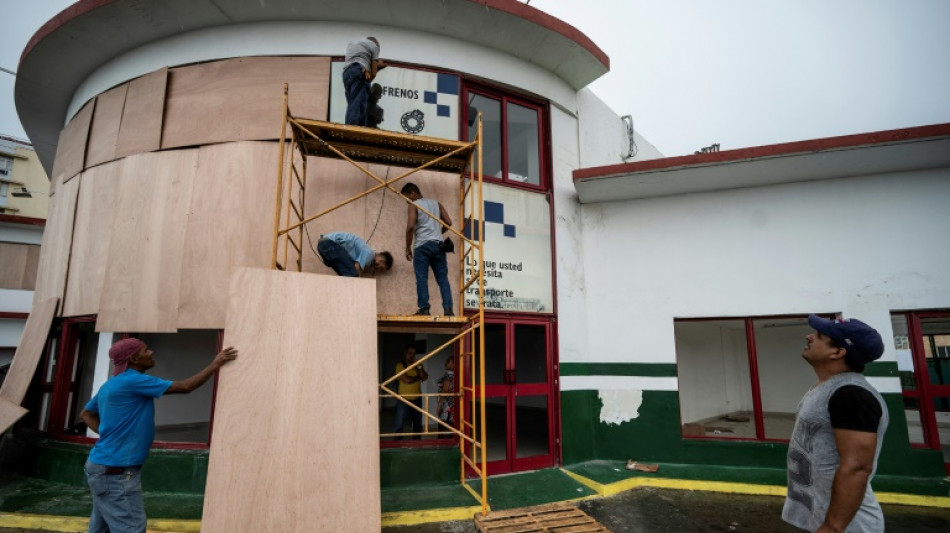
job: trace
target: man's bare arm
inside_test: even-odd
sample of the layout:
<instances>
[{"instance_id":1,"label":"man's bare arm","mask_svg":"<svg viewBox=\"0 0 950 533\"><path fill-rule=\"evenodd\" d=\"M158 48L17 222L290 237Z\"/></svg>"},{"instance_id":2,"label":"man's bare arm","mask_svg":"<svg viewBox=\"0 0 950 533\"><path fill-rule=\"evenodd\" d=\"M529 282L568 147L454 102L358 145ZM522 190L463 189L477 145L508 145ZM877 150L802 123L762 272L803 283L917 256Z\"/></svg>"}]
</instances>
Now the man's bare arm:
<instances>
[{"instance_id":1,"label":"man's bare arm","mask_svg":"<svg viewBox=\"0 0 950 533\"><path fill-rule=\"evenodd\" d=\"M233 360L237 357L238 353L233 347L228 347L217 354L211 364L196 374L184 380L173 382L171 386L166 390L165 394L178 394L189 393L196 389L208 381L215 371L225 364Z\"/></svg>"},{"instance_id":2,"label":"man's bare arm","mask_svg":"<svg viewBox=\"0 0 950 533\"><path fill-rule=\"evenodd\" d=\"M411 247L418 215L417 209L415 205L410 203L408 207L407 224L405 236L406 247L405 249L407 261L412 259L412 251Z\"/></svg>"},{"instance_id":3,"label":"man's bare arm","mask_svg":"<svg viewBox=\"0 0 950 533\"><path fill-rule=\"evenodd\" d=\"M877 443L877 433L840 429L835 429L834 434L840 458L840 463L833 480L831 501L824 522L815 533L828 533L844 531L859 509L865 494L868 480L872 472Z\"/></svg>"},{"instance_id":4,"label":"man's bare arm","mask_svg":"<svg viewBox=\"0 0 950 533\"><path fill-rule=\"evenodd\" d=\"M100 419L99 414L95 412L88 411L83 409L80 414L81 420L85 423L88 428L97 433L99 433Z\"/></svg>"},{"instance_id":5,"label":"man's bare arm","mask_svg":"<svg viewBox=\"0 0 950 533\"><path fill-rule=\"evenodd\" d=\"M452 220L444 206L439 202L440 216L441 220L445 223L445 226L442 226L441 231L443 234L447 231L449 226L452 226L453 223Z\"/></svg>"}]
</instances>

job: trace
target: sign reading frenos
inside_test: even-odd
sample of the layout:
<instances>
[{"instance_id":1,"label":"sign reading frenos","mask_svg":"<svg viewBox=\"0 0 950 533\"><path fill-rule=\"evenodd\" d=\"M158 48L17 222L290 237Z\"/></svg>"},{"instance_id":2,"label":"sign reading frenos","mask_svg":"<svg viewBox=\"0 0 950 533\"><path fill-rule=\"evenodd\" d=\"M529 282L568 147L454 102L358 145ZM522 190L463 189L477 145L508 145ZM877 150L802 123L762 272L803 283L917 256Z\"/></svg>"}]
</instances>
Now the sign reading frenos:
<instances>
[{"instance_id":1,"label":"sign reading frenos","mask_svg":"<svg viewBox=\"0 0 950 533\"><path fill-rule=\"evenodd\" d=\"M381 130L459 140L459 77L455 75L394 67L390 66L380 71L372 83L380 85L376 94L379 98L377 104L384 114L378 126ZM342 78L343 62L334 62L331 66L330 122L345 123L346 101Z\"/></svg>"}]
</instances>

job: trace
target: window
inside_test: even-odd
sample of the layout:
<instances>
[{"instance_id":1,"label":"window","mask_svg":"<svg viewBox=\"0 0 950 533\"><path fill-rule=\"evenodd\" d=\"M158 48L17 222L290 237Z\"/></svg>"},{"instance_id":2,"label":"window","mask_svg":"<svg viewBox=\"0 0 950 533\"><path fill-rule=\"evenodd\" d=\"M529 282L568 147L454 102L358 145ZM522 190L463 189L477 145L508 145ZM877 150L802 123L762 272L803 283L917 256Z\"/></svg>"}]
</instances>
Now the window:
<instances>
[{"instance_id":1,"label":"window","mask_svg":"<svg viewBox=\"0 0 950 533\"><path fill-rule=\"evenodd\" d=\"M117 337L95 333L95 317L68 318L62 322L62 334L51 336L39 380L41 394L38 427L53 436L68 439L93 437L79 417L80 412L92 396L94 391L112 375L112 365L108 358L108 349ZM204 445L209 442L214 384L213 380L189 394L164 396L155 400L155 442L183 445ZM218 350L220 334L215 330L183 330L173 334L136 334L154 353L156 367L148 374L173 381L184 379L195 374L209 364Z\"/></svg>"},{"instance_id":2,"label":"window","mask_svg":"<svg viewBox=\"0 0 950 533\"><path fill-rule=\"evenodd\" d=\"M807 317L761 317L753 318L678 320L674 322L682 428L683 436L731 439L766 440L789 440L792 431L798 402L815 380L812 368L799 357L805 345L805 337L812 331L807 322Z\"/></svg>"},{"instance_id":3,"label":"window","mask_svg":"<svg viewBox=\"0 0 950 533\"><path fill-rule=\"evenodd\" d=\"M0 156L0 176L9 176L13 166L13 160L9 158Z\"/></svg>"},{"instance_id":4,"label":"window","mask_svg":"<svg viewBox=\"0 0 950 533\"><path fill-rule=\"evenodd\" d=\"M466 104L463 110L465 121L466 139L473 140L477 133L476 116L482 113L483 143L483 174L485 178L499 180L505 183L533 188L544 188L547 184L545 177L545 158L542 141L545 137L543 128L544 120L544 110L542 105L511 96L480 89L467 88L464 94Z\"/></svg>"}]
</instances>

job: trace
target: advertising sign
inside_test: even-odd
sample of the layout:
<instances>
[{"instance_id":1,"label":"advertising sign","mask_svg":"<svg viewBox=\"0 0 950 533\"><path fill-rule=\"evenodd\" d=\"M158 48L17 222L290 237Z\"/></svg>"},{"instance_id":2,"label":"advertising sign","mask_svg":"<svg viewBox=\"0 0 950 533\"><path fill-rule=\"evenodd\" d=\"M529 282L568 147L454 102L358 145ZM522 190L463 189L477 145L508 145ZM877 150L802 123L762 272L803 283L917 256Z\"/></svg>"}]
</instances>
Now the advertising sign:
<instances>
[{"instance_id":1,"label":"advertising sign","mask_svg":"<svg viewBox=\"0 0 950 533\"><path fill-rule=\"evenodd\" d=\"M545 195L493 184L484 184L485 306L486 310L546 313L553 313L552 263L550 221L550 207ZM478 308L478 284L473 284L465 293L465 308ZM477 257L473 254L466 260L465 271L466 281L477 272ZM477 236L478 224L474 220L471 227L463 228L466 236Z\"/></svg>"},{"instance_id":2,"label":"advertising sign","mask_svg":"<svg viewBox=\"0 0 950 533\"><path fill-rule=\"evenodd\" d=\"M457 75L438 73L390 66L380 71L372 83L380 85L379 107L383 110L383 120L378 127L383 130L456 140L459 138L459 79ZM347 106L342 78L343 62L332 62L331 67L330 122L344 123Z\"/></svg>"}]
</instances>

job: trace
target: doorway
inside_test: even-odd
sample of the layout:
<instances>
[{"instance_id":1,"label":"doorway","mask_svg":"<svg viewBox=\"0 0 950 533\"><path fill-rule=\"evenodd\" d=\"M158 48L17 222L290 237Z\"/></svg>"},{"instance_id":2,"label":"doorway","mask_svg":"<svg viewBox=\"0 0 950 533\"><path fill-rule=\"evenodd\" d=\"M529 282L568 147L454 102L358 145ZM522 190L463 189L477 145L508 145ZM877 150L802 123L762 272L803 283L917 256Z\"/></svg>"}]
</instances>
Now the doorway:
<instances>
[{"instance_id":1,"label":"doorway","mask_svg":"<svg viewBox=\"0 0 950 533\"><path fill-rule=\"evenodd\" d=\"M555 404L551 321L544 319L492 318L485 321L485 399L487 471L490 475L549 467L555 465ZM475 412L476 420L480 417L478 401L473 407L469 397L465 404ZM476 374L476 386L480 383Z\"/></svg>"},{"instance_id":2,"label":"doorway","mask_svg":"<svg viewBox=\"0 0 950 533\"><path fill-rule=\"evenodd\" d=\"M896 314L892 317L899 371L910 440L912 446L941 450L946 472L950 475L950 312L912 312Z\"/></svg>"}]
</instances>

